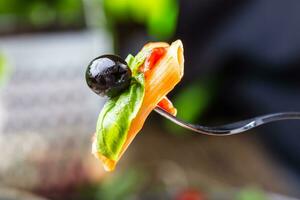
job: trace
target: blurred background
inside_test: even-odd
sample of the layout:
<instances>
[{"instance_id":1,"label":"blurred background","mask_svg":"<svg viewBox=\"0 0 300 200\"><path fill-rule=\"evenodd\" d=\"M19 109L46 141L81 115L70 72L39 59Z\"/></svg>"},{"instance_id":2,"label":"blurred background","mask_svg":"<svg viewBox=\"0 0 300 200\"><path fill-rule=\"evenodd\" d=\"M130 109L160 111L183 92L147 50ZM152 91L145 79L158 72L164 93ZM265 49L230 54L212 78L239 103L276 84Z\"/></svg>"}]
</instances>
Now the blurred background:
<instances>
[{"instance_id":1,"label":"blurred background","mask_svg":"<svg viewBox=\"0 0 300 200\"><path fill-rule=\"evenodd\" d=\"M121 199L230 200L290 200L300 198L300 123L296 121L274 123L241 135L220 138L195 134L172 124L154 113L150 115L144 127L122 159L115 172L111 173L104 172L101 164L90 153L92 136L95 129L97 117L105 101L90 91L85 82L84 75L87 64L96 56L107 53L115 53L125 58L128 53L135 54L149 41L170 41L182 39L185 50L185 76L170 96L178 110L178 117L188 121L209 125L216 125L268 113L284 111L300 111L300 1L296 0L200 0L142 0L0 0L0 199L43 199L110 200Z\"/></svg>"}]
</instances>

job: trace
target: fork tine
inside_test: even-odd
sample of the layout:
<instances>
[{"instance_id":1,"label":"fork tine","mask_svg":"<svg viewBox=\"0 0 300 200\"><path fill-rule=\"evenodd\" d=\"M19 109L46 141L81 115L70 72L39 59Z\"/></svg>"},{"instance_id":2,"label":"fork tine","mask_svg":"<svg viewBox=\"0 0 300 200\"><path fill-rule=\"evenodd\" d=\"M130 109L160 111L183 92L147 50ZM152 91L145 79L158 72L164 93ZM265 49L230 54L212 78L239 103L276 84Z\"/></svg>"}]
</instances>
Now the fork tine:
<instances>
[{"instance_id":1,"label":"fork tine","mask_svg":"<svg viewBox=\"0 0 300 200\"><path fill-rule=\"evenodd\" d=\"M262 125L265 124L272 122L284 120L293 120L300 119L300 112L284 112L264 115L232 123L220 126L210 127L199 125L191 124L183 121L175 117L159 107L155 107L155 111L164 117L168 119L178 125L182 127L193 131L196 132L207 135L220 136L226 136L241 133Z\"/></svg>"}]
</instances>

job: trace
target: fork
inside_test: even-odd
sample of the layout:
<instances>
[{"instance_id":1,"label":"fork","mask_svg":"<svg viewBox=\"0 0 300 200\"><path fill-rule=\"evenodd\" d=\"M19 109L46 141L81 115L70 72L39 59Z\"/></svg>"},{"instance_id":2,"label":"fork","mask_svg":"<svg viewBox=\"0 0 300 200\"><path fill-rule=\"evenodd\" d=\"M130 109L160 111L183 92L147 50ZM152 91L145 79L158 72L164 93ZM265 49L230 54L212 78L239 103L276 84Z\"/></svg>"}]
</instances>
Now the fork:
<instances>
[{"instance_id":1,"label":"fork","mask_svg":"<svg viewBox=\"0 0 300 200\"><path fill-rule=\"evenodd\" d=\"M286 120L300 120L300 112L284 112L269 114L264 115L240 121L219 126L214 126L210 127L194 124L188 123L181 120L170 114L163 109L157 106L154 110L159 114L173 122L178 125L182 127L193 131L199 133L207 135L218 136L226 136L241 133L265 124L277 121Z\"/></svg>"}]
</instances>

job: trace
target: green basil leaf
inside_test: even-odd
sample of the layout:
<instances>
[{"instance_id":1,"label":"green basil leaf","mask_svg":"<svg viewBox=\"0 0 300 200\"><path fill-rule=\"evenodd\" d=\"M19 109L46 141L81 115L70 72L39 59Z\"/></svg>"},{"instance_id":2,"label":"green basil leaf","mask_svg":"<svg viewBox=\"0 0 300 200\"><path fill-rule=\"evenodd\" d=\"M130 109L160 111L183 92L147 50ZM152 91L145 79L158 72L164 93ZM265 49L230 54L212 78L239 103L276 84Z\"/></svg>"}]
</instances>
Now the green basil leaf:
<instances>
[{"instance_id":1,"label":"green basil leaf","mask_svg":"<svg viewBox=\"0 0 300 200\"><path fill-rule=\"evenodd\" d=\"M129 54L126 58L125 60L129 67L132 67L132 64L135 58L133 55ZM132 69L131 68L131 70L132 70Z\"/></svg>"},{"instance_id":2,"label":"green basil leaf","mask_svg":"<svg viewBox=\"0 0 300 200\"><path fill-rule=\"evenodd\" d=\"M144 63L145 59L151 52L149 48L145 48L145 49L137 54L134 58L134 59L132 58L133 56L129 54L126 59L126 61L128 65L132 72L133 76L136 76L138 74L138 70L140 66Z\"/></svg>"},{"instance_id":3,"label":"green basil leaf","mask_svg":"<svg viewBox=\"0 0 300 200\"><path fill-rule=\"evenodd\" d=\"M140 53L135 57L128 55L126 61L128 65L132 70L133 76L130 86L128 89L118 96L108 100L105 104L102 110L99 115L96 129L97 145L96 145L98 152L99 152L106 157L113 160L117 160L120 152L126 140L129 129L132 121L136 116L140 108L143 101L145 91L144 84L144 76L142 73L138 73L138 68L144 61L146 57L147 53Z\"/></svg>"},{"instance_id":4,"label":"green basil leaf","mask_svg":"<svg viewBox=\"0 0 300 200\"><path fill-rule=\"evenodd\" d=\"M100 153L110 159L116 160L126 139L128 131L130 127L132 121L136 116L141 106L144 95L144 79L143 74L139 74L138 76L133 79L129 88L119 96L111 99L105 104L100 114L98 119L96 132L97 134L97 148Z\"/></svg>"}]
</instances>

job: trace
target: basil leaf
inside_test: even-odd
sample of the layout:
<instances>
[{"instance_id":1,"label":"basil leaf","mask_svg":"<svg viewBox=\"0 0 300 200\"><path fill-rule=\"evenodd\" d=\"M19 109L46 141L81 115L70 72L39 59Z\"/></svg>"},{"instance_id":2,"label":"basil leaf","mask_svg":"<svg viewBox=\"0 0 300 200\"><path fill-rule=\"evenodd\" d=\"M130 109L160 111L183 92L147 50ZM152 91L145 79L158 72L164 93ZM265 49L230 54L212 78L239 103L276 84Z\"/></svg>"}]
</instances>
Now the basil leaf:
<instances>
[{"instance_id":1,"label":"basil leaf","mask_svg":"<svg viewBox=\"0 0 300 200\"><path fill-rule=\"evenodd\" d=\"M133 69L131 69L132 65L132 64L135 58L133 55L129 54L126 58L125 60L131 70Z\"/></svg>"},{"instance_id":2,"label":"basil leaf","mask_svg":"<svg viewBox=\"0 0 300 200\"><path fill-rule=\"evenodd\" d=\"M138 74L138 70L140 66L144 63L145 59L151 52L152 51L148 48L144 48L146 49L143 49L143 51L139 52L134 58L130 53L125 60L127 63L132 72L133 76L136 76Z\"/></svg>"},{"instance_id":3,"label":"basil leaf","mask_svg":"<svg viewBox=\"0 0 300 200\"><path fill-rule=\"evenodd\" d=\"M120 152L126 140L129 129L132 121L136 116L142 104L144 96L145 91L144 84L144 74L138 72L139 67L142 65L145 60L147 55L150 53L149 49L144 49L135 56L135 57L129 54L126 59L128 65L132 72L132 80L130 85L128 89L118 96L108 100L105 104L102 110L99 115L97 123L96 132L97 142L96 146L98 151L104 156L108 158L113 160L117 160Z\"/></svg>"},{"instance_id":4,"label":"basil leaf","mask_svg":"<svg viewBox=\"0 0 300 200\"><path fill-rule=\"evenodd\" d=\"M140 54L140 56L134 58L131 54L126 59L127 64L132 69L133 77L130 86L128 89L118 96L108 100L105 104L102 110L99 115L96 129L97 145L96 145L98 152L99 152L106 157L113 160L117 160L120 152L126 140L129 129L132 121L136 116L142 104L144 96L145 91L144 84L144 74L138 72L138 67L143 63L145 59L147 54Z\"/></svg>"}]
</instances>

